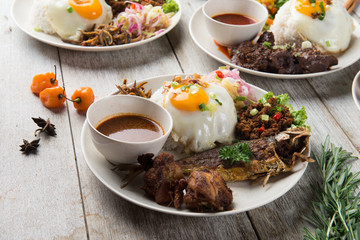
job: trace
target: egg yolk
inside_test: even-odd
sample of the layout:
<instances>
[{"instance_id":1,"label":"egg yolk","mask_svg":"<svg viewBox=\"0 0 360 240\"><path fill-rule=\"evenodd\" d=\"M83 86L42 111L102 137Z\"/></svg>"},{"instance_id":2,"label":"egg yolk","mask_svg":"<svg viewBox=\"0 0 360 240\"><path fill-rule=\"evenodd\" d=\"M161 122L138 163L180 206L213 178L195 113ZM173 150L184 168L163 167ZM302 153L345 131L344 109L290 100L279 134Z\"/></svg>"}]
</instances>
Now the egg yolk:
<instances>
[{"instance_id":1,"label":"egg yolk","mask_svg":"<svg viewBox=\"0 0 360 240\"><path fill-rule=\"evenodd\" d=\"M206 105L208 102L209 98L205 91L201 88L197 88L195 91L184 85L180 85L174 88L173 88L171 92L170 91L170 96L169 98L172 105L176 108L180 110L191 111L196 111L200 110L200 109L199 105L203 103Z\"/></svg>"},{"instance_id":2,"label":"egg yolk","mask_svg":"<svg viewBox=\"0 0 360 240\"><path fill-rule=\"evenodd\" d=\"M326 10L326 1L321 0L317 0L313 2L315 3L311 3L310 0L297 0L295 7L298 12L305 15L312 17L313 17L314 14L318 14L323 12L324 9L325 12ZM321 5L323 6L323 10L322 8Z\"/></svg>"},{"instance_id":3,"label":"egg yolk","mask_svg":"<svg viewBox=\"0 0 360 240\"><path fill-rule=\"evenodd\" d=\"M82 17L89 20L94 20L98 18L102 15L102 7L99 1L100 0L68 0L69 5Z\"/></svg>"}]
</instances>

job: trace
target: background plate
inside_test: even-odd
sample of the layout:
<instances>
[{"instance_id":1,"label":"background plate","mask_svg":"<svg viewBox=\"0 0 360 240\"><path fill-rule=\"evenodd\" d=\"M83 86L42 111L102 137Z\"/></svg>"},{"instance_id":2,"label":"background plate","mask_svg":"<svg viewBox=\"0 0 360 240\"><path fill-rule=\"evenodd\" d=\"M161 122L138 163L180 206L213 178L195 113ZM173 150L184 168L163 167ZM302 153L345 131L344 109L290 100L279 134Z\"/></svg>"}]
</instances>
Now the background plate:
<instances>
[{"instance_id":1,"label":"background plate","mask_svg":"<svg viewBox=\"0 0 360 240\"><path fill-rule=\"evenodd\" d=\"M356 105L360 111L360 70L355 77L353 81L352 88L352 96Z\"/></svg>"},{"instance_id":2,"label":"background plate","mask_svg":"<svg viewBox=\"0 0 360 240\"><path fill-rule=\"evenodd\" d=\"M360 27L358 23L354 20L355 29L353 34L349 48L341 54L334 55L338 57L338 65L332 67L332 69L328 71L315 73L303 74L281 74L262 72L249 69L233 64L230 61L224 54L219 51L212 38L207 31L205 23L205 18L200 7L193 15L190 20L189 27L190 34L194 42L206 53L213 58L222 63L238 69L244 72L255 75L272 78L289 79L309 78L313 77L317 77L332 73L336 71L340 70L351 65L357 61L360 57Z\"/></svg>"},{"instance_id":3,"label":"background plate","mask_svg":"<svg viewBox=\"0 0 360 240\"><path fill-rule=\"evenodd\" d=\"M145 192L139 187L143 184L142 179L142 175L139 176L125 188L121 189L122 179L123 177L112 171L113 165L108 162L96 149L91 140L89 126L85 121L81 135L81 148L88 166L97 178L108 188L121 197L133 203L146 208L165 213L177 215L192 216L217 216L234 214L259 207L273 201L283 195L295 185L302 176L306 169L308 163L297 162L293 170L280 176L272 177L264 188L261 183L255 184L250 181L246 181L231 183L227 184L233 191L233 210L214 213L201 213L191 212L185 208L177 209L170 207L160 205L145 195ZM145 86L146 90L152 89L154 91L162 86L164 81L171 81L175 75L169 75L152 78L137 82L140 83L144 81L149 82ZM262 97L267 91L251 85L254 96L258 99ZM187 75L180 74L184 77Z\"/></svg>"},{"instance_id":4,"label":"background plate","mask_svg":"<svg viewBox=\"0 0 360 240\"><path fill-rule=\"evenodd\" d=\"M41 32L36 32L31 24L31 16L30 16L32 5L34 4L34 0L14 0L11 10L11 14L16 24L19 28L30 36L40 41L50 45L62 48L81 51L97 52L108 51L112 51L130 48L142 45L157 39L163 36L175 27L180 20L181 14L181 8L179 0L175 0L179 5L179 10L171 19L171 25L163 32L155 36L148 39L128 44L111 46L97 47L87 47L81 46L65 43L56 35L51 35Z\"/></svg>"}]
</instances>

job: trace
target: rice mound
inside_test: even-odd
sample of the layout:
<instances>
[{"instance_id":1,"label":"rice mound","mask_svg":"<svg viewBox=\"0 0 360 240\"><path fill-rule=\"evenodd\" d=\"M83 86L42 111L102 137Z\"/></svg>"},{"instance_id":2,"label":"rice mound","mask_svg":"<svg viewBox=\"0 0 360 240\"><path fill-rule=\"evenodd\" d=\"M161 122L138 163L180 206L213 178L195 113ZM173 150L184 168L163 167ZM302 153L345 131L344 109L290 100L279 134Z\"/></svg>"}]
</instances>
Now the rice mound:
<instances>
[{"instance_id":1,"label":"rice mound","mask_svg":"<svg viewBox=\"0 0 360 240\"><path fill-rule=\"evenodd\" d=\"M43 32L47 33L48 34L54 34L56 33L53 29L49 22L47 14L47 1L43 0L35 0L35 1L30 12L31 20L31 24Z\"/></svg>"},{"instance_id":2,"label":"rice mound","mask_svg":"<svg viewBox=\"0 0 360 240\"><path fill-rule=\"evenodd\" d=\"M290 18L291 20L291 7L290 2L292 1L288 1L281 7L276 15L276 16L273 23L270 28L270 31L272 31L274 35L275 40L275 44L287 44L297 43L297 44L302 42L302 40L299 34L296 30L297 28L293 21L289 21Z\"/></svg>"}]
</instances>

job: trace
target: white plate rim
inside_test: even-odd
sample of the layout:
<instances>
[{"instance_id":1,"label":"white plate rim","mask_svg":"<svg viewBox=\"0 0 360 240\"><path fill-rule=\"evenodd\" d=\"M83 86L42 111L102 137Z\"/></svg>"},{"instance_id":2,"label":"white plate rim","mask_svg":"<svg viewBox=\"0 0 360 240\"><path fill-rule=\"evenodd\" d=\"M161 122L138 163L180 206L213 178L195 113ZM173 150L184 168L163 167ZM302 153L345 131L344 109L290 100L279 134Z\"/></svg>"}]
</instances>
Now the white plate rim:
<instances>
[{"instance_id":1,"label":"white plate rim","mask_svg":"<svg viewBox=\"0 0 360 240\"><path fill-rule=\"evenodd\" d=\"M62 42L58 36L52 35L47 34L42 32L37 32L33 30L34 27L30 26L30 13L29 9L31 9L34 0L14 0L11 7L11 14L12 18L17 26L24 32L31 37L49 45L61 48L72 50L90 52L98 52L115 51L139 46L148 43L157 39L165 35L173 29L179 22L181 18L182 12L182 8L179 0L175 0L179 5L179 10L171 19L171 25L161 33L157 35L147 39L132 43L128 44L111 46L97 47L90 47L80 46ZM21 8L21 4L25 4L28 11L25 12L29 15L26 15L21 18L16 16L18 12Z\"/></svg>"},{"instance_id":2,"label":"white plate rim","mask_svg":"<svg viewBox=\"0 0 360 240\"><path fill-rule=\"evenodd\" d=\"M231 215L251 210L252 209L260 207L273 201L284 195L287 192L296 185L303 175L307 167L308 163L302 163L298 162L294 167L298 169L292 172L290 176L284 177L286 178L291 177L293 174L295 179L289 184L284 187L280 188L276 195L266 199L266 200L253 205L251 207L220 212L212 213L202 213L180 210L178 210L172 207L168 207L156 204L154 200L151 204L147 204L143 201L139 201L128 196L120 187L120 182L114 186L106 180L99 169L96 169L94 160L88 153L88 147L92 145L93 150L97 151L93 145L89 136L90 132L88 124L85 119L81 133L81 147L84 158L89 168L93 173L106 187L119 196L139 206L156 211L164 213L183 216L202 217L207 217ZM171 80L175 75L163 75L138 81L137 82L138 84L144 81L150 82L161 79ZM266 93L266 91L256 86L250 84L252 89ZM112 166L102 156L102 159L96 159L104 162L104 169L105 165ZM264 188L261 188L264 192L270 190L271 192L271 183ZM192 74L179 74L176 76L189 76ZM116 178L120 178L114 173L113 173ZM277 179L274 184L281 180ZM229 183L232 184L241 184L238 182L236 183ZM145 199L145 193L143 193L144 197Z\"/></svg>"},{"instance_id":3,"label":"white plate rim","mask_svg":"<svg viewBox=\"0 0 360 240\"><path fill-rule=\"evenodd\" d=\"M360 25L353 18L353 21L355 28L353 35L352 41L355 42L358 47L354 47L355 51L357 48L357 52L350 51L349 52L353 57L342 66L341 63L342 57L338 56L339 63L330 70L322 72L302 74L280 74L263 72L249 69L233 64L225 57L227 56L220 57L209 51L199 40L196 36L195 30L196 26L201 25L203 29L207 29L206 28L205 24L199 24L199 21L194 20L203 17L202 9L203 5L194 12L190 19L189 24L189 32L191 37L197 46L203 51L211 57L216 60L220 62L233 68L239 69L240 71L254 75L264 77L282 79L296 79L311 78L318 77L336 72L345 68L353 64L360 59ZM211 38L206 31L202 35L207 36ZM345 53L349 51L344 51Z\"/></svg>"},{"instance_id":4,"label":"white plate rim","mask_svg":"<svg viewBox=\"0 0 360 240\"><path fill-rule=\"evenodd\" d=\"M356 75L353 80L352 87L352 96L356 106L360 111L360 70Z\"/></svg>"}]
</instances>

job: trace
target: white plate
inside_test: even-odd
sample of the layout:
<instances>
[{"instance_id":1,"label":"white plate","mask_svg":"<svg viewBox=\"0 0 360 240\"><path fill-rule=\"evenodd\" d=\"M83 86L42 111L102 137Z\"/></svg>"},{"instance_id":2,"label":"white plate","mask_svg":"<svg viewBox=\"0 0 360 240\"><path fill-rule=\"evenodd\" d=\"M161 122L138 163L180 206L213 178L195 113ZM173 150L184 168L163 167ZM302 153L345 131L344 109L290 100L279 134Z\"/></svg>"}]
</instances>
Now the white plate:
<instances>
[{"instance_id":1,"label":"white plate","mask_svg":"<svg viewBox=\"0 0 360 240\"><path fill-rule=\"evenodd\" d=\"M264 188L261 183L257 184L247 181L233 183L227 184L233 191L233 210L215 213L201 213L191 212L184 208L178 210L174 208L160 205L148 197L140 187L143 184L142 179L142 175L138 177L126 187L121 190L120 186L122 183L122 177L112 171L113 165L108 162L95 148L90 137L90 131L87 123L85 121L81 135L81 148L88 166L97 178L107 187L115 193L125 199L137 205L157 211L175 215L194 216L217 216L234 214L259 207L273 201L283 195L297 183L305 171L307 163L298 162L290 173L286 173L280 176L272 177ZM164 81L171 81L174 75L168 75L147 79L148 84L145 85L145 88L155 90L161 87ZM258 87L252 86L253 93L257 99L262 97L266 92Z\"/></svg>"},{"instance_id":2,"label":"white plate","mask_svg":"<svg viewBox=\"0 0 360 240\"><path fill-rule=\"evenodd\" d=\"M233 64L230 61L223 53L219 51L212 38L207 31L205 24L205 18L200 7L193 15L190 20L189 27L190 34L194 42L206 53L213 58L222 63L238 69L244 72L255 75L272 78L288 79L292 79L307 78L316 77L324 75L329 74L342 69L351 65L357 61L360 57L360 27L358 23L354 20L355 29L353 34L349 48L345 52L341 54L336 55L338 59L338 65L332 67L331 70L323 72L304 74L281 74L262 72L249 69Z\"/></svg>"},{"instance_id":3,"label":"white plate","mask_svg":"<svg viewBox=\"0 0 360 240\"><path fill-rule=\"evenodd\" d=\"M352 88L352 95L355 103L359 110L360 110L360 70L355 77L353 81Z\"/></svg>"},{"instance_id":4,"label":"white plate","mask_svg":"<svg viewBox=\"0 0 360 240\"><path fill-rule=\"evenodd\" d=\"M111 46L97 47L89 47L81 46L65 43L56 35L51 35L41 32L36 32L31 24L30 10L34 4L34 0L14 0L11 10L11 14L16 24L19 28L30 36L40 41L50 45L62 48L81 51L97 52L110 51L125 49L142 45L157 39L163 36L173 29L179 21L181 16L181 8L179 0L175 0L179 5L179 10L171 19L171 25L163 32L155 36L148 39L128 44Z\"/></svg>"}]
</instances>

